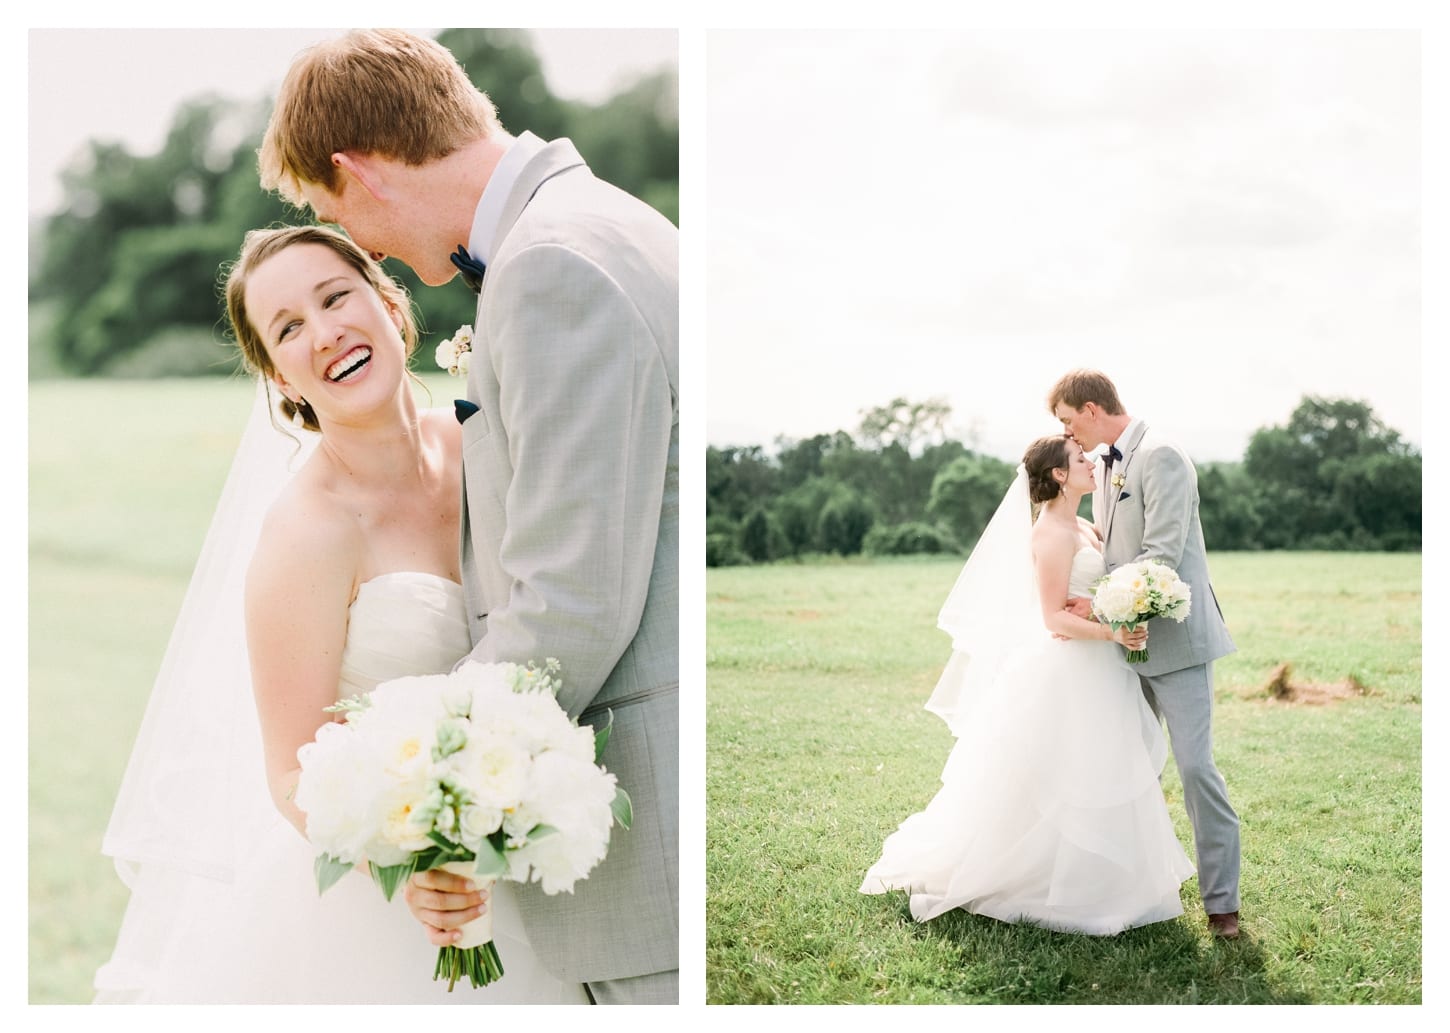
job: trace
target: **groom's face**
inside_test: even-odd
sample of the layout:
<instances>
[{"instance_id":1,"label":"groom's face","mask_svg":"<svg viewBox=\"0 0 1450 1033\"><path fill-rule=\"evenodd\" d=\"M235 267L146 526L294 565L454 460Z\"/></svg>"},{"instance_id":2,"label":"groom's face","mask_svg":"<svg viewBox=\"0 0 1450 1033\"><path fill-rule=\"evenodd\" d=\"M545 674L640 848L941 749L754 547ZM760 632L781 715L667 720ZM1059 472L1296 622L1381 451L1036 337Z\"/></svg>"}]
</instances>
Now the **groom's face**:
<instances>
[{"instance_id":1,"label":"groom's face","mask_svg":"<svg viewBox=\"0 0 1450 1033\"><path fill-rule=\"evenodd\" d=\"M340 226L354 242L379 263L386 257L395 258L412 268L426 284L433 285L446 282L456 274L456 269L448 262L446 248L429 249L421 245L418 224L405 217L398 205L387 203L375 196L355 179L344 173L339 176L336 193L318 184L303 182L299 186L302 197L317 221ZM431 261L431 250L436 250L441 261Z\"/></svg>"},{"instance_id":2,"label":"groom's face","mask_svg":"<svg viewBox=\"0 0 1450 1033\"><path fill-rule=\"evenodd\" d=\"M1090 451L1102 443L1103 439L1098 426L1100 412L1095 403L1087 402L1082 409L1074 409L1064 402L1059 402L1054 409L1055 416L1061 421L1065 432L1085 450Z\"/></svg>"}]
</instances>

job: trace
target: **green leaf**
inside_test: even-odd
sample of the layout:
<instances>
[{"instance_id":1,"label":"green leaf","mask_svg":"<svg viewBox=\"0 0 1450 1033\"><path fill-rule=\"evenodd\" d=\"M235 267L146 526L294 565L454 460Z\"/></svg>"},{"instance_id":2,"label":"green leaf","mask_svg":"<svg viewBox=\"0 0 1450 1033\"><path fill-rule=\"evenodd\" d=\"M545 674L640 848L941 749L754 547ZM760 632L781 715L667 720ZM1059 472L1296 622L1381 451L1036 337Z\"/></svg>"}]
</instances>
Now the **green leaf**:
<instances>
[{"instance_id":1,"label":"green leaf","mask_svg":"<svg viewBox=\"0 0 1450 1033\"><path fill-rule=\"evenodd\" d=\"M594 760L598 763L608 741L613 721L612 709L607 710L603 725L595 727L595 747Z\"/></svg>"},{"instance_id":2,"label":"green leaf","mask_svg":"<svg viewBox=\"0 0 1450 1033\"><path fill-rule=\"evenodd\" d=\"M508 872L508 865L504 855L490 839L485 838L482 842L477 853L476 874L490 878L500 878Z\"/></svg>"},{"instance_id":3,"label":"green leaf","mask_svg":"<svg viewBox=\"0 0 1450 1033\"><path fill-rule=\"evenodd\" d=\"M611 804L611 809L617 823L626 830L630 829L632 822L632 804L626 791L621 787L617 787L615 797Z\"/></svg>"},{"instance_id":4,"label":"green leaf","mask_svg":"<svg viewBox=\"0 0 1450 1033\"><path fill-rule=\"evenodd\" d=\"M351 870L355 865L350 862L345 863L326 853L322 853L317 856L314 867L319 895L324 892Z\"/></svg>"},{"instance_id":5,"label":"green leaf","mask_svg":"<svg viewBox=\"0 0 1450 1033\"><path fill-rule=\"evenodd\" d=\"M544 838L553 835L558 834L559 830L555 827L541 823L532 828L527 835L527 839L532 841Z\"/></svg>"},{"instance_id":6,"label":"green leaf","mask_svg":"<svg viewBox=\"0 0 1450 1033\"><path fill-rule=\"evenodd\" d=\"M383 867L370 863L370 868L372 876L384 893L386 899L390 901L399 886L410 877L414 870L414 859L410 858L399 865Z\"/></svg>"}]
</instances>

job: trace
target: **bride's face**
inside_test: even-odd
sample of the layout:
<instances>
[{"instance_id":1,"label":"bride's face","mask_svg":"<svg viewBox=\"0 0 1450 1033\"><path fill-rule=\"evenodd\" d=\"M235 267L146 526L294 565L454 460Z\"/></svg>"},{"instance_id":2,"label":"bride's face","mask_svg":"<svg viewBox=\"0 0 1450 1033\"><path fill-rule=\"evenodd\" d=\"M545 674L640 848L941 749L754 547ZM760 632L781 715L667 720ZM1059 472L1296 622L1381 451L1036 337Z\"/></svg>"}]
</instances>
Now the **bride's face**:
<instances>
[{"instance_id":1,"label":"bride's face","mask_svg":"<svg viewBox=\"0 0 1450 1033\"><path fill-rule=\"evenodd\" d=\"M392 397L400 387L406 366L401 313L387 304L361 274L328 246L303 242L275 254L251 272L245 288L245 304L252 326L264 343L273 367L272 377L286 397L306 399L322 422L374 407Z\"/></svg>"},{"instance_id":2,"label":"bride's face","mask_svg":"<svg viewBox=\"0 0 1450 1033\"><path fill-rule=\"evenodd\" d=\"M1066 487L1077 492L1087 494L1095 489L1095 466L1078 444L1070 442L1068 445L1069 459Z\"/></svg>"}]
</instances>

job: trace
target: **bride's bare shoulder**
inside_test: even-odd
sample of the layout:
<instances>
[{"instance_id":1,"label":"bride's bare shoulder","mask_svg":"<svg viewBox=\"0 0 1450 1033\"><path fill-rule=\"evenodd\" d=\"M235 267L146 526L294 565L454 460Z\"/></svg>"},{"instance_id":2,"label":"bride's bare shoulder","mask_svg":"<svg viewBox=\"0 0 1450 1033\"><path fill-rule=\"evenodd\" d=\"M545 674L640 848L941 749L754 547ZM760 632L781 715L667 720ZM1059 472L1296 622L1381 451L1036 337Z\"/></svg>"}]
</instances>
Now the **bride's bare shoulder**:
<instances>
[{"instance_id":1,"label":"bride's bare shoulder","mask_svg":"<svg viewBox=\"0 0 1450 1033\"><path fill-rule=\"evenodd\" d=\"M248 574L249 586L268 592L285 585L296 587L303 583L337 585L345 581L350 591L363 549L363 534L356 514L337 493L331 491L315 454L283 489L265 517Z\"/></svg>"},{"instance_id":2,"label":"bride's bare shoulder","mask_svg":"<svg viewBox=\"0 0 1450 1033\"><path fill-rule=\"evenodd\" d=\"M1074 528L1070 525L1054 519L1039 519L1033 526L1031 537L1033 552L1038 555L1052 554L1064 551L1073 551L1076 536Z\"/></svg>"}]
</instances>

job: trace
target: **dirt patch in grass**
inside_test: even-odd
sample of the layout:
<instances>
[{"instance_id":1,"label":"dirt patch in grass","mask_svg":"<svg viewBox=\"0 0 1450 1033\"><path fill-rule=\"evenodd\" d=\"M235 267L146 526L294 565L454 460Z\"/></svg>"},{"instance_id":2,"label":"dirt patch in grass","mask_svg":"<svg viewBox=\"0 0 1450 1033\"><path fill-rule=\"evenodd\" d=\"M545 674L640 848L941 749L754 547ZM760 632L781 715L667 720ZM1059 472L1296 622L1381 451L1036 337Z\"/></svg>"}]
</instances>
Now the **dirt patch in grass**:
<instances>
[{"instance_id":1,"label":"dirt patch in grass","mask_svg":"<svg viewBox=\"0 0 1450 1033\"><path fill-rule=\"evenodd\" d=\"M1271 703L1310 705L1325 705L1377 694L1372 689L1364 685L1353 675L1334 683L1297 682L1292 679L1292 663L1284 662L1275 667L1266 682L1250 693L1251 698L1264 699Z\"/></svg>"}]
</instances>

